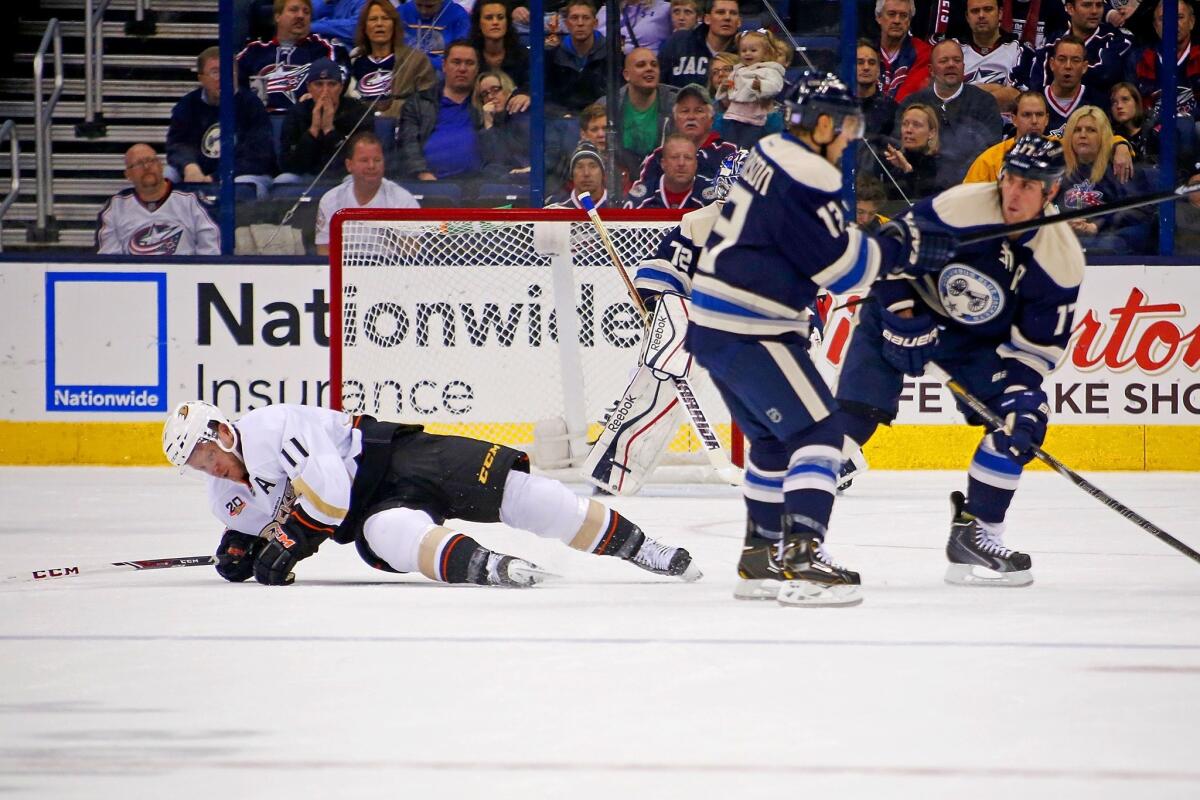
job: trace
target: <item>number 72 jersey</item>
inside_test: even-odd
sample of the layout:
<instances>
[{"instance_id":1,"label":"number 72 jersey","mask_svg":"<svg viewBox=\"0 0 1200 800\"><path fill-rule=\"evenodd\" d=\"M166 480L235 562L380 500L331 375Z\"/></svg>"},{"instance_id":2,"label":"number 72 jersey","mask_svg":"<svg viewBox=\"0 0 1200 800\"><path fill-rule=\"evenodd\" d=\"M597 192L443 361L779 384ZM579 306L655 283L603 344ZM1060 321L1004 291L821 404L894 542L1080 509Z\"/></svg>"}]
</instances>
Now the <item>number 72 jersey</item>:
<instances>
[{"instance_id":1,"label":"number 72 jersey","mask_svg":"<svg viewBox=\"0 0 1200 800\"><path fill-rule=\"evenodd\" d=\"M765 137L756 144L731 190L701 253L692 287L693 325L745 336L775 336L791 332L807 333L809 307L821 288L839 294L869 286L880 274L883 255L879 243L867 234L846 226L841 171L787 133Z\"/></svg>"}]
</instances>

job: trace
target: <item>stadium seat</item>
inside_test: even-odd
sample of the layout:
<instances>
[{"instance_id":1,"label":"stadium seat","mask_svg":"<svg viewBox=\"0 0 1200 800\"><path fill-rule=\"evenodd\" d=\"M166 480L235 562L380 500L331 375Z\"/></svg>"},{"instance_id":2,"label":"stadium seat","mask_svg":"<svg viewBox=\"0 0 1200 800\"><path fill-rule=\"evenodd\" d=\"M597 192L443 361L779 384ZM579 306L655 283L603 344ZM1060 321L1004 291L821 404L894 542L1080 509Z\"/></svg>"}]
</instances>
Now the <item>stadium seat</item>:
<instances>
[{"instance_id":1,"label":"stadium seat","mask_svg":"<svg viewBox=\"0 0 1200 800\"><path fill-rule=\"evenodd\" d=\"M276 183L271 186L269 193L270 199L299 199L303 194L309 183ZM315 203L333 186L328 184L321 184L314 187L309 196L310 202Z\"/></svg>"},{"instance_id":2,"label":"stadium seat","mask_svg":"<svg viewBox=\"0 0 1200 800\"><path fill-rule=\"evenodd\" d=\"M396 119L390 117L376 116L374 120L374 131L381 141L383 145L383 149L385 156L395 152L395 139L397 123Z\"/></svg>"},{"instance_id":3,"label":"stadium seat","mask_svg":"<svg viewBox=\"0 0 1200 800\"><path fill-rule=\"evenodd\" d=\"M399 183L405 189L414 195L422 207L449 207L461 204L463 194L461 186L452 182L442 181L427 182L423 181L409 181Z\"/></svg>"}]
</instances>

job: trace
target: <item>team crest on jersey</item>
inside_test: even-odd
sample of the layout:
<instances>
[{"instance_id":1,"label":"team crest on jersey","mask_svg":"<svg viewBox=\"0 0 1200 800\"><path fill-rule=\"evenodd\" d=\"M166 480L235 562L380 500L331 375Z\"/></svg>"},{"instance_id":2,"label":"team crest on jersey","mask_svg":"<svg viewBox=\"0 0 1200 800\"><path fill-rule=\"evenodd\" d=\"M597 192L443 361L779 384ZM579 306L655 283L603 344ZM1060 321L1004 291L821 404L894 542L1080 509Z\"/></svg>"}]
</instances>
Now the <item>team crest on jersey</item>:
<instances>
[{"instance_id":1,"label":"team crest on jersey","mask_svg":"<svg viewBox=\"0 0 1200 800\"><path fill-rule=\"evenodd\" d=\"M388 96L391 92L393 75L391 71L380 70L366 74L358 81L357 88L362 97Z\"/></svg>"},{"instance_id":2,"label":"team crest on jersey","mask_svg":"<svg viewBox=\"0 0 1200 800\"><path fill-rule=\"evenodd\" d=\"M163 223L153 223L137 230L131 237L129 247L131 255L150 256L173 255L177 252L183 233L183 228L177 224Z\"/></svg>"},{"instance_id":3,"label":"team crest on jersey","mask_svg":"<svg viewBox=\"0 0 1200 800\"><path fill-rule=\"evenodd\" d=\"M280 93L285 95L295 103L297 90L303 85L310 65L306 64L295 65L285 64L274 64L264 69L261 73L267 94Z\"/></svg>"},{"instance_id":4,"label":"team crest on jersey","mask_svg":"<svg viewBox=\"0 0 1200 800\"><path fill-rule=\"evenodd\" d=\"M237 517L245 508L245 502L239 497L235 497L225 505L230 517Z\"/></svg>"},{"instance_id":5,"label":"team crest on jersey","mask_svg":"<svg viewBox=\"0 0 1200 800\"><path fill-rule=\"evenodd\" d=\"M200 147L202 155L211 159L219 159L220 153L220 128L219 123L214 123L204 133L201 140Z\"/></svg>"},{"instance_id":6,"label":"team crest on jersey","mask_svg":"<svg viewBox=\"0 0 1200 800\"><path fill-rule=\"evenodd\" d=\"M964 324L973 325L983 324L994 318L1003 310L1005 303L1005 293L1001 286L992 278L961 263L953 263L944 268L938 278L939 295L944 308L951 317Z\"/></svg>"},{"instance_id":7,"label":"team crest on jersey","mask_svg":"<svg viewBox=\"0 0 1200 800\"><path fill-rule=\"evenodd\" d=\"M639 199L645 196L647 192L647 187L640 182L636 182L630 189L628 193L629 197L636 199Z\"/></svg>"},{"instance_id":8,"label":"team crest on jersey","mask_svg":"<svg viewBox=\"0 0 1200 800\"><path fill-rule=\"evenodd\" d=\"M1104 203L1104 195L1102 191L1098 190L1090 180L1085 180L1080 183L1068 188L1063 197L1063 206L1072 209L1078 209L1086 207L1098 207Z\"/></svg>"},{"instance_id":9,"label":"team crest on jersey","mask_svg":"<svg viewBox=\"0 0 1200 800\"><path fill-rule=\"evenodd\" d=\"M710 201L716 198L716 186L708 186L701 191L701 195L704 200Z\"/></svg>"}]
</instances>

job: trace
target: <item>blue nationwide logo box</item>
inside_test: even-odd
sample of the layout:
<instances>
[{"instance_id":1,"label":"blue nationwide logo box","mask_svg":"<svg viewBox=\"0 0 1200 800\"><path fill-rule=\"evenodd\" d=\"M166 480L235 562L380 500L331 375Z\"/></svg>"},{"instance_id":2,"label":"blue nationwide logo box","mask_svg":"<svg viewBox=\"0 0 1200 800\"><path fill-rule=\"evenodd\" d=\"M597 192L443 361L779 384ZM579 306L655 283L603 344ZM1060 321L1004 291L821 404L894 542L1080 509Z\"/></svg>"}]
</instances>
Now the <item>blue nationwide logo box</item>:
<instances>
[{"instance_id":1,"label":"blue nationwide logo box","mask_svg":"<svg viewBox=\"0 0 1200 800\"><path fill-rule=\"evenodd\" d=\"M46 410L62 412L165 412L167 408L167 323L166 272L46 272Z\"/></svg>"}]
</instances>

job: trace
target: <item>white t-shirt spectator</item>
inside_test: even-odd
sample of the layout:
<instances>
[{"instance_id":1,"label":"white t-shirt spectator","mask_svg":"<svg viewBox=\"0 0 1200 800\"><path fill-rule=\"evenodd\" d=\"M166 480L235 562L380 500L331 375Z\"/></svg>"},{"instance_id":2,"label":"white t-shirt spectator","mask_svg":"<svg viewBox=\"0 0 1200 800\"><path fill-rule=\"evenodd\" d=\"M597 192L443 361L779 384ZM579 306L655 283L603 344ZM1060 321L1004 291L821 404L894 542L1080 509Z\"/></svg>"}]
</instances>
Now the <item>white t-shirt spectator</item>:
<instances>
[{"instance_id":1,"label":"white t-shirt spectator","mask_svg":"<svg viewBox=\"0 0 1200 800\"><path fill-rule=\"evenodd\" d=\"M352 177L348 176L345 180L322 196L316 221L314 243L318 245L328 245L330 240L329 232L330 222L336 212L344 208L420 208L419 204L412 194L391 180L384 178L380 188L368 203L360 205L355 197Z\"/></svg>"}]
</instances>

